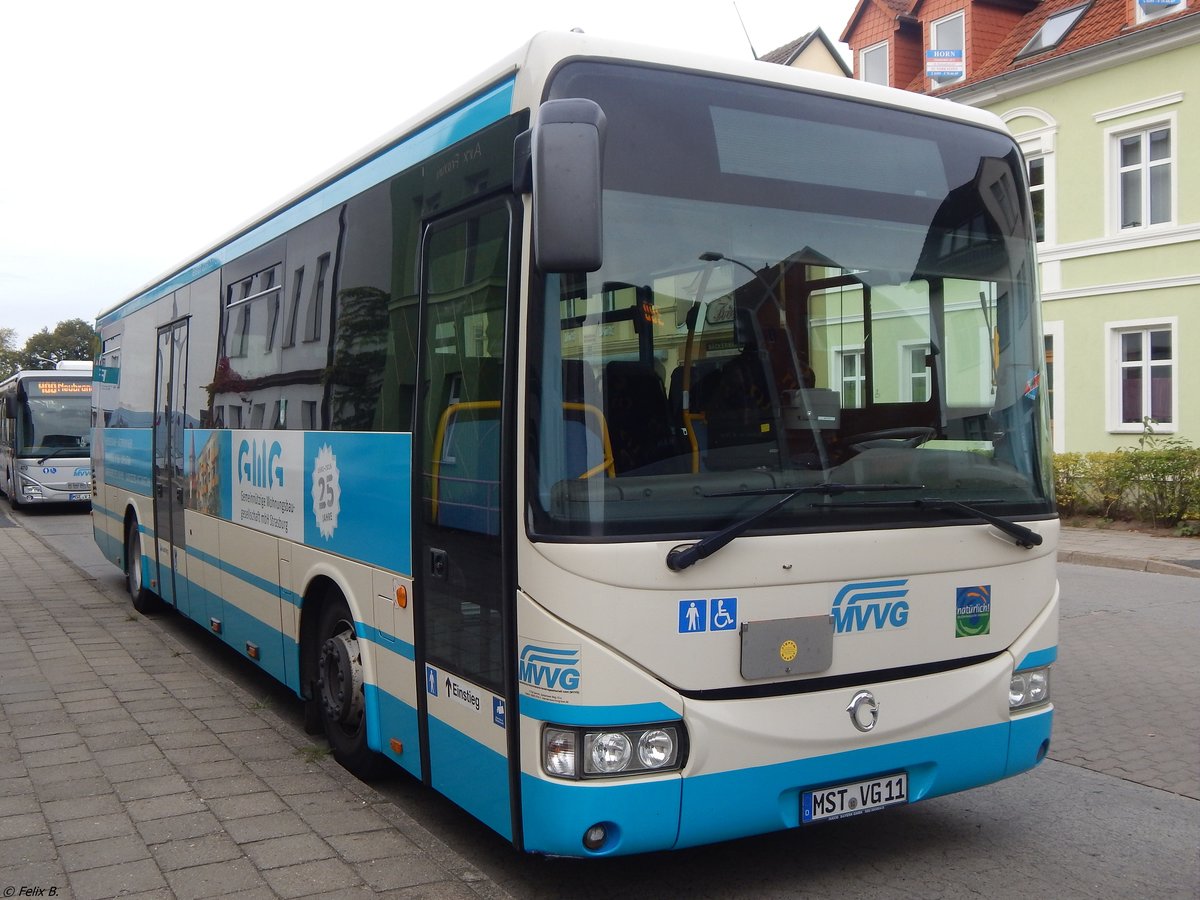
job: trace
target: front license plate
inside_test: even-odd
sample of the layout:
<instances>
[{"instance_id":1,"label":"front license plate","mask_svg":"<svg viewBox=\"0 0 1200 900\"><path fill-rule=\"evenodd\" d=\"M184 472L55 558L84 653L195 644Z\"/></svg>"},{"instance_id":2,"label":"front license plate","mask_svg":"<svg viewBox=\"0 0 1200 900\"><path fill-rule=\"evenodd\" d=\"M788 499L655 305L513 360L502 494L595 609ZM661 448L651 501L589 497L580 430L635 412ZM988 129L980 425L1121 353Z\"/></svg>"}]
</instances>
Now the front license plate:
<instances>
[{"instance_id":1,"label":"front license plate","mask_svg":"<svg viewBox=\"0 0 1200 900\"><path fill-rule=\"evenodd\" d=\"M90 492L85 493L73 493L69 495L69 501L73 502L76 501L88 501L91 497Z\"/></svg>"},{"instance_id":2,"label":"front license plate","mask_svg":"<svg viewBox=\"0 0 1200 900\"><path fill-rule=\"evenodd\" d=\"M893 775L803 792L801 800L802 823L809 823L842 818L865 813L908 802L907 774L902 772Z\"/></svg>"}]
</instances>

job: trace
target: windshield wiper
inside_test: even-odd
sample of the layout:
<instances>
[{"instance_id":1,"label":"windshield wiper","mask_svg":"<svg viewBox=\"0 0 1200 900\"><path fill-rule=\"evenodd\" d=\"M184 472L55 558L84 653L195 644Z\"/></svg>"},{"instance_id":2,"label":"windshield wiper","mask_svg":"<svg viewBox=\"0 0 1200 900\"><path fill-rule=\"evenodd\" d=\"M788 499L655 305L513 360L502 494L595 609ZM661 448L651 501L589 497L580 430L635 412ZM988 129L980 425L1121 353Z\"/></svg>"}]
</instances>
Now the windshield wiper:
<instances>
[{"instance_id":1,"label":"windshield wiper","mask_svg":"<svg viewBox=\"0 0 1200 900\"><path fill-rule=\"evenodd\" d=\"M757 522L779 509L797 497L806 494L838 495L848 492L923 490L924 485L870 484L849 484L834 482L825 482L814 485L806 485L795 488L773 488L753 489L707 494L703 496L717 498L722 497L783 495L779 500L759 512L733 523L720 531L711 534L692 545L674 547L668 553L665 560L667 567L673 571L681 571L716 552L745 532Z\"/></svg>"},{"instance_id":2,"label":"windshield wiper","mask_svg":"<svg viewBox=\"0 0 1200 900\"><path fill-rule=\"evenodd\" d=\"M940 498L919 498L914 500L898 501L872 501L853 505L880 507L901 507L912 506L917 508L956 512L980 519L994 526L1014 538L1017 545L1029 550L1044 543L1040 534L1025 526L1007 519L999 517L973 506L952 500Z\"/></svg>"},{"instance_id":3,"label":"windshield wiper","mask_svg":"<svg viewBox=\"0 0 1200 900\"><path fill-rule=\"evenodd\" d=\"M49 459L61 456L71 456L84 457L90 455L90 447L61 447L55 449L37 461L39 465L43 464Z\"/></svg>"}]
</instances>

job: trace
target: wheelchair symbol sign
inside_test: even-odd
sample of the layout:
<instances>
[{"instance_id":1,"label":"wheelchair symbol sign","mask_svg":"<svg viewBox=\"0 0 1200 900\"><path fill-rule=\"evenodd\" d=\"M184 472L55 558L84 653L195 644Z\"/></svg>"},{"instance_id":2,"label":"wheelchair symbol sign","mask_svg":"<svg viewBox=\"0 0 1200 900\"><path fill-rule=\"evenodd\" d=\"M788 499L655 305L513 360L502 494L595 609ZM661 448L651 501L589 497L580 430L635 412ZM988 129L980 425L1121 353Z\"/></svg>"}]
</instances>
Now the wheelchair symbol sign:
<instances>
[{"instance_id":1,"label":"wheelchair symbol sign","mask_svg":"<svg viewBox=\"0 0 1200 900\"><path fill-rule=\"evenodd\" d=\"M734 630L737 625L737 598L715 598L710 601L710 631Z\"/></svg>"},{"instance_id":2,"label":"wheelchair symbol sign","mask_svg":"<svg viewBox=\"0 0 1200 900\"><path fill-rule=\"evenodd\" d=\"M708 631L718 631L735 630L737 626L737 599L733 597L706 599L687 599L679 602L678 632L682 634L701 633Z\"/></svg>"}]
</instances>

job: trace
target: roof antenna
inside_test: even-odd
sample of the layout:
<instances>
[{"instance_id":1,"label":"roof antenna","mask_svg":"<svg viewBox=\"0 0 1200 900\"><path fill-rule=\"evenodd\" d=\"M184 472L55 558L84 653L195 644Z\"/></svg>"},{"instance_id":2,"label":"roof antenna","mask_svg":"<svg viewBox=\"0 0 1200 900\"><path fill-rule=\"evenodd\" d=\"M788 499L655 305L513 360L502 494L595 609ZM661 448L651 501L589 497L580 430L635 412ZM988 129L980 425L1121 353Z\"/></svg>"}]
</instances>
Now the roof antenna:
<instances>
[{"instance_id":1,"label":"roof antenna","mask_svg":"<svg viewBox=\"0 0 1200 900\"><path fill-rule=\"evenodd\" d=\"M732 4L740 23L744 34L751 51L752 56L755 60L759 59L749 35L739 9L736 2L733 2Z\"/></svg>"}]
</instances>

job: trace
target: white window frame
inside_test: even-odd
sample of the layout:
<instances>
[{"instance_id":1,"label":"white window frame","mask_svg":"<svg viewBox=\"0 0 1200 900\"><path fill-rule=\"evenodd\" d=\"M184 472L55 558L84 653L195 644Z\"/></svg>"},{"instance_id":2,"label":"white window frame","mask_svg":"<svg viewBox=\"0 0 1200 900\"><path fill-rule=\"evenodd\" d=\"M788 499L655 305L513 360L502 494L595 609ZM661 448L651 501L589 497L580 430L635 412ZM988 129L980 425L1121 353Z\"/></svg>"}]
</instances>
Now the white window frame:
<instances>
[{"instance_id":1,"label":"white window frame","mask_svg":"<svg viewBox=\"0 0 1200 900\"><path fill-rule=\"evenodd\" d=\"M1010 127L1013 121L1022 117L1033 118L1046 123L1044 127L1015 135L1026 160L1042 159L1044 168L1043 196L1044 204L1044 237L1038 244L1039 250L1055 245L1057 241L1056 186L1056 142L1058 122L1045 111L1035 107L1020 107L1004 113L1003 119Z\"/></svg>"},{"instance_id":2,"label":"white window frame","mask_svg":"<svg viewBox=\"0 0 1200 900\"><path fill-rule=\"evenodd\" d=\"M836 384L841 396L843 409L861 409L867 407L866 386L866 349L864 344L848 345L834 348L833 356L835 368L830 384ZM848 379L844 374L844 359L849 356L856 357L858 361L857 374ZM858 399L858 404L854 406L849 406L846 401L850 394L844 387L848 381L853 383L858 389L854 392Z\"/></svg>"},{"instance_id":3,"label":"white window frame","mask_svg":"<svg viewBox=\"0 0 1200 900\"><path fill-rule=\"evenodd\" d=\"M1040 195L1042 211L1042 236L1038 240L1036 233L1036 218L1031 221L1034 231L1035 240L1040 247L1050 243L1050 205L1052 194L1050 187L1050 176L1052 165L1052 157L1045 155L1026 155L1027 178L1030 178L1029 187L1032 208L1034 195ZM1041 163L1042 182L1039 186L1032 183L1030 167L1033 162Z\"/></svg>"},{"instance_id":4,"label":"white window frame","mask_svg":"<svg viewBox=\"0 0 1200 900\"><path fill-rule=\"evenodd\" d=\"M931 347L929 340L905 341L900 343L898 353L898 383L901 387L899 391L901 402L912 403L926 402L932 394L932 371L928 365L924 366L923 372L924 388L924 395L918 399L912 393L913 380L921 373L914 372L911 367L914 351L919 349L924 357L928 357Z\"/></svg>"},{"instance_id":5,"label":"white window frame","mask_svg":"<svg viewBox=\"0 0 1200 900\"><path fill-rule=\"evenodd\" d=\"M1135 8L1135 23L1140 25L1149 22L1165 18L1171 15L1180 13L1188 9L1190 5L1190 0L1182 0L1174 5L1158 7L1151 11L1147 11L1139 0L1132 0Z\"/></svg>"},{"instance_id":6,"label":"white window frame","mask_svg":"<svg viewBox=\"0 0 1200 900\"><path fill-rule=\"evenodd\" d=\"M859 80L890 87L890 49L889 42L885 41L866 47L859 51ZM869 81L866 77L866 55L882 50L884 57L885 82Z\"/></svg>"},{"instance_id":7,"label":"white window frame","mask_svg":"<svg viewBox=\"0 0 1200 900\"><path fill-rule=\"evenodd\" d=\"M1161 317L1105 323L1106 341L1106 409L1107 431L1117 434L1140 434L1144 431L1142 422L1128 423L1121 421L1122 390L1121 375L1124 368L1120 359L1122 335L1130 333L1142 333L1154 330L1169 330L1171 334L1172 357L1169 363L1171 367L1171 408L1173 421L1154 425L1156 434L1172 434L1180 431L1179 384L1181 379L1179 370L1180 360L1178 317ZM1147 358L1142 360L1143 369L1148 370L1152 363L1162 365L1164 361L1152 361ZM1148 392L1143 397L1143 409L1148 412L1150 404ZM1150 380L1147 376L1144 380L1144 391L1150 391Z\"/></svg>"},{"instance_id":8,"label":"white window frame","mask_svg":"<svg viewBox=\"0 0 1200 900\"><path fill-rule=\"evenodd\" d=\"M1106 217L1109 235L1135 234L1153 230L1173 228L1177 223L1179 199L1178 194L1179 175L1178 168L1179 155L1178 142L1180 135L1175 111L1165 114L1129 122L1108 128L1104 131L1106 184ZM1120 152L1120 143L1123 138L1138 134L1145 134L1162 129L1169 129L1171 140L1171 155L1167 161L1172 167L1170 190L1171 215L1166 221L1123 228L1121 223ZM1149 204L1148 182L1143 182L1143 204ZM1142 169L1148 172L1150 165L1148 154L1141 164Z\"/></svg>"},{"instance_id":9,"label":"white window frame","mask_svg":"<svg viewBox=\"0 0 1200 900\"><path fill-rule=\"evenodd\" d=\"M930 23L930 35L929 46L930 50L945 49L954 49L961 50L963 54L963 75L953 79L928 79L932 88L940 88L966 81L967 60L965 50L966 34L965 11L960 10L952 14L941 18ZM945 48L939 46L937 40L938 27L947 23L956 18L961 20L962 46Z\"/></svg>"}]
</instances>

